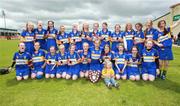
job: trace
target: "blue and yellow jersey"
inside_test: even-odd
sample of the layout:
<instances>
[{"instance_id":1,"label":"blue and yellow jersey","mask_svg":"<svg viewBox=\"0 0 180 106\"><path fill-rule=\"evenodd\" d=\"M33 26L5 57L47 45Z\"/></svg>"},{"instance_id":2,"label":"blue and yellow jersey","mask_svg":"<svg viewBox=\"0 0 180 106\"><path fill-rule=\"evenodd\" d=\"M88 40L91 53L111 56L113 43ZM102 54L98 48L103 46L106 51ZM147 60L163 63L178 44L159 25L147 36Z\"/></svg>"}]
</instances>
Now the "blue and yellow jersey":
<instances>
[{"instance_id":1,"label":"blue and yellow jersey","mask_svg":"<svg viewBox=\"0 0 180 106\"><path fill-rule=\"evenodd\" d=\"M107 53L102 53L101 55L101 59L105 61L107 59L113 60L111 59L113 59L113 55L115 55L111 52Z\"/></svg>"},{"instance_id":2,"label":"blue and yellow jersey","mask_svg":"<svg viewBox=\"0 0 180 106\"><path fill-rule=\"evenodd\" d=\"M52 29L47 30L47 34L50 34L51 36L52 37L48 37L47 40L54 39L55 39L58 33L58 30L54 28Z\"/></svg>"},{"instance_id":3,"label":"blue and yellow jersey","mask_svg":"<svg viewBox=\"0 0 180 106\"><path fill-rule=\"evenodd\" d=\"M100 63L99 60L100 58L101 60L101 56L102 50L100 47L97 51L95 48L96 47L93 47L90 49L91 53L91 60L92 58L91 63L95 64L93 63Z\"/></svg>"},{"instance_id":4,"label":"blue and yellow jersey","mask_svg":"<svg viewBox=\"0 0 180 106\"><path fill-rule=\"evenodd\" d=\"M84 51L80 53L80 56L81 58L84 57L84 61L82 61L82 64L88 64L88 59L91 59L91 52L89 50L87 54L86 55Z\"/></svg>"},{"instance_id":5,"label":"blue and yellow jersey","mask_svg":"<svg viewBox=\"0 0 180 106\"><path fill-rule=\"evenodd\" d=\"M80 35L81 37L81 32L79 31L78 30L75 34L72 30L69 34L69 36L73 41L74 39L76 43L79 42L81 42L81 38Z\"/></svg>"},{"instance_id":6,"label":"blue and yellow jersey","mask_svg":"<svg viewBox=\"0 0 180 106\"><path fill-rule=\"evenodd\" d=\"M81 32L82 44L85 42L87 42L90 46L90 42L92 41L87 40L86 37L89 36L91 38L90 32L82 32L84 31Z\"/></svg>"},{"instance_id":7,"label":"blue and yellow jersey","mask_svg":"<svg viewBox=\"0 0 180 106\"><path fill-rule=\"evenodd\" d=\"M29 42L33 43L35 39L35 35L34 31L30 32L25 30L21 33L21 37L20 40L25 43Z\"/></svg>"},{"instance_id":8,"label":"blue and yellow jersey","mask_svg":"<svg viewBox=\"0 0 180 106\"><path fill-rule=\"evenodd\" d=\"M110 45L110 43L111 31L110 31L107 29L105 33L102 29L100 32L100 36L103 37L105 38L103 39L101 45L103 48L106 44Z\"/></svg>"},{"instance_id":9,"label":"blue and yellow jersey","mask_svg":"<svg viewBox=\"0 0 180 106\"><path fill-rule=\"evenodd\" d=\"M139 31L137 31L135 32L134 41L138 43L138 44L135 45L138 47L139 52L141 52L143 50L144 46L144 41L145 37L144 36L144 32L142 31L137 32ZM140 44L140 42L141 42L141 43Z\"/></svg>"},{"instance_id":10,"label":"blue and yellow jersey","mask_svg":"<svg viewBox=\"0 0 180 106\"><path fill-rule=\"evenodd\" d=\"M115 53L113 59L114 61L115 59L115 62L118 66L121 70L124 66L125 64L125 63L128 59L128 55L124 53L123 54Z\"/></svg>"},{"instance_id":11,"label":"blue and yellow jersey","mask_svg":"<svg viewBox=\"0 0 180 106\"><path fill-rule=\"evenodd\" d=\"M129 31L125 31L123 34L123 38L124 36L126 38L127 46L127 51L130 52L134 44L133 39L135 35L135 31L133 30Z\"/></svg>"},{"instance_id":12,"label":"blue and yellow jersey","mask_svg":"<svg viewBox=\"0 0 180 106\"><path fill-rule=\"evenodd\" d=\"M74 65L78 64L78 60L80 57L78 53L76 52L75 51L72 55L69 51L67 56L68 58L68 59L72 65Z\"/></svg>"},{"instance_id":13,"label":"blue and yellow jersey","mask_svg":"<svg viewBox=\"0 0 180 106\"><path fill-rule=\"evenodd\" d=\"M132 54L129 54L128 57L128 66L131 67L138 67L141 61L141 57L139 56L134 57Z\"/></svg>"},{"instance_id":14,"label":"blue and yellow jersey","mask_svg":"<svg viewBox=\"0 0 180 106\"><path fill-rule=\"evenodd\" d=\"M67 65L68 58L68 54L66 52L63 54L62 55L59 51L57 54L58 63L59 62L61 62L61 64L66 65Z\"/></svg>"},{"instance_id":15,"label":"blue and yellow jersey","mask_svg":"<svg viewBox=\"0 0 180 106\"><path fill-rule=\"evenodd\" d=\"M35 51L32 55L32 59L33 65L35 67L40 67L44 64L45 60L45 52L42 50L38 50L37 54Z\"/></svg>"},{"instance_id":16,"label":"blue and yellow jersey","mask_svg":"<svg viewBox=\"0 0 180 106\"><path fill-rule=\"evenodd\" d=\"M123 32L122 31L120 32L113 32L111 35L111 39L115 40L119 40L121 38L122 40L123 36ZM118 41L112 41L112 46L111 50L115 52L117 52L118 51L117 47L120 42Z\"/></svg>"},{"instance_id":17,"label":"blue and yellow jersey","mask_svg":"<svg viewBox=\"0 0 180 106\"><path fill-rule=\"evenodd\" d=\"M31 59L31 55L27 52L23 52L23 53L16 52L13 57L13 61L15 62L16 66L15 65L16 70L19 69L25 69L29 68L28 64Z\"/></svg>"},{"instance_id":18,"label":"blue and yellow jersey","mask_svg":"<svg viewBox=\"0 0 180 106\"><path fill-rule=\"evenodd\" d=\"M57 59L57 54L55 53L56 54L51 54L49 51L45 56L46 62L49 62L51 64L46 64L46 67L52 66L51 67L55 65L57 63L58 57Z\"/></svg>"},{"instance_id":19,"label":"blue and yellow jersey","mask_svg":"<svg viewBox=\"0 0 180 106\"><path fill-rule=\"evenodd\" d=\"M148 29L150 30L146 29L145 32L145 39L153 39L157 30L158 29L152 28Z\"/></svg>"},{"instance_id":20,"label":"blue and yellow jersey","mask_svg":"<svg viewBox=\"0 0 180 106\"><path fill-rule=\"evenodd\" d=\"M98 31L96 32L92 31L94 32L90 32L90 37L92 37L92 41L93 41L97 40L100 35L100 32Z\"/></svg>"},{"instance_id":21,"label":"blue and yellow jersey","mask_svg":"<svg viewBox=\"0 0 180 106\"><path fill-rule=\"evenodd\" d=\"M142 57L143 61L142 62L142 66L148 68L156 68L156 66L155 59L159 57L158 51L152 48L152 49L148 51L147 49L143 49L142 53Z\"/></svg>"},{"instance_id":22,"label":"blue and yellow jersey","mask_svg":"<svg viewBox=\"0 0 180 106\"><path fill-rule=\"evenodd\" d=\"M153 40L159 41L157 42L163 44L163 48L171 48L172 46L172 41L171 32L171 28L169 27L167 28L166 29L168 33L165 35L164 36L164 32L158 31L156 32L154 37Z\"/></svg>"},{"instance_id":23,"label":"blue and yellow jersey","mask_svg":"<svg viewBox=\"0 0 180 106\"><path fill-rule=\"evenodd\" d=\"M69 37L68 33L65 32L62 36L62 34L58 34L56 38L56 39L61 41L61 42L65 44L69 43Z\"/></svg>"},{"instance_id":24,"label":"blue and yellow jersey","mask_svg":"<svg viewBox=\"0 0 180 106\"><path fill-rule=\"evenodd\" d=\"M47 31L44 29L42 28L40 31L37 27L35 30L34 28L35 37L36 41L40 41L44 40L44 38L46 35Z\"/></svg>"}]
</instances>

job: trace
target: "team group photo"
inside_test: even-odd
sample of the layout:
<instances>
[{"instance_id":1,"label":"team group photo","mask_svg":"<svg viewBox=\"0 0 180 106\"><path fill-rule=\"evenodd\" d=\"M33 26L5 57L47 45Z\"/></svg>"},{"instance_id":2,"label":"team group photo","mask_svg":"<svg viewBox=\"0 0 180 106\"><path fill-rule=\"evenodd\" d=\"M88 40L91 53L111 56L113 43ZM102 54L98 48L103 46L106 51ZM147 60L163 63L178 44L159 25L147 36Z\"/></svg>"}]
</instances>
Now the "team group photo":
<instances>
[{"instance_id":1,"label":"team group photo","mask_svg":"<svg viewBox=\"0 0 180 106\"><path fill-rule=\"evenodd\" d=\"M40 13L37 18L28 16L30 17L25 20L20 22L20 19L17 19L19 24L14 21L10 21L12 14L8 13L8 7L4 6L2 13L2 28L0 28L0 75L2 89L0 92L0 103L2 106L7 105L41 105L95 105L119 105L153 105L178 106L178 99L180 95L179 65L178 61L179 57L180 27L180 3L168 0L171 5L167 3L171 10L166 14L155 19L149 16L138 19L138 17L130 19L129 18L124 21L113 21L113 14L111 19L111 21L104 19L93 19L93 22L90 18L83 17L81 21L74 19L74 21L62 17L58 19L52 18L47 16L45 21ZM86 6L98 3L98 1L91 1L84 4ZM11 25L21 25L17 30ZM52 7L48 7L43 11L53 9ZM146 101L144 103L138 101L142 99ZM132 2L131 0L127 0L128 4ZM70 8L78 9L71 5ZM59 21L57 20L65 20L64 23ZM143 95L150 99L145 99L142 95ZM14 97L20 98L15 101ZM101 3L100 4L105 6L107 4ZM26 102L27 99L33 102ZM122 98L117 102L118 98ZM161 0L157 1L160 2L164 2ZM57 2L52 2L50 5ZM95 99L99 99L99 104L98 101ZM66 2L64 1L61 5ZM127 4L131 9L130 5ZM21 16L19 12L19 17ZM52 98L57 96L57 98Z\"/></svg>"}]
</instances>

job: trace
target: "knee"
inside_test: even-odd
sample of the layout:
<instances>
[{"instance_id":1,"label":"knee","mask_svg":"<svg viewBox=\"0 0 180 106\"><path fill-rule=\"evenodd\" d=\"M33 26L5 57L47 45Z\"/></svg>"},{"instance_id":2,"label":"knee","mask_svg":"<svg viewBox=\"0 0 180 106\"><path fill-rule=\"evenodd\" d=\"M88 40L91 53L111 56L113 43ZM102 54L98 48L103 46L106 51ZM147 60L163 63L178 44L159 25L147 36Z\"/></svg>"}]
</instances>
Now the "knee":
<instances>
[{"instance_id":1,"label":"knee","mask_svg":"<svg viewBox=\"0 0 180 106\"><path fill-rule=\"evenodd\" d=\"M120 79L120 75L118 74L116 74L115 77L118 81Z\"/></svg>"},{"instance_id":2,"label":"knee","mask_svg":"<svg viewBox=\"0 0 180 106\"><path fill-rule=\"evenodd\" d=\"M62 78L66 78L66 73L64 72L63 71Z\"/></svg>"},{"instance_id":3,"label":"knee","mask_svg":"<svg viewBox=\"0 0 180 106\"><path fill-rule=\"evenodd\" d=\"M84 72L80 72L80 76L82 79L85 75Z\"/></svg>"},{"instance_id":4,"label":"knee","mask_svg":"<svg viewBox=\"0 0 180 106\"><path fill-rule=\"evenodd\" d=\"M134 81L135 80L135 76L131 75L130 78L130 80Z\"/></svg>"},{"instance_id":5,"label":"knee","mask_svg":"<svg viewBox=\"0 0 180 106\"><path fill-rule=\"evenodd\" d=\"M35 79L36 75L37 74L33 73L31 75L31 79Z\"/></svg>"},{"instance_id":6,"label":"knee","mask_svg":"<svg viewBox=\"0 0 180 106\"><path fill-rule=\"evenodd\" d=\"M149 75L149 81L154 81L155 79L156 78L152 75Z\"/></svg>"},{"instance_id":7,"label":"knee","mask_svg":"<svg viewBox=\"0 0 180 106\"><path fill-rule=\"evenodd\" d=\"M16 77L17 81L21 81L22 79L22 77L18 76Z\"/></svg>"},{"instance_id":8,"label":"knee","mask_svg":"<svg viewBox=\"0 0 180 106\"><path fill-rule=\"evenodd\" d=\"M85 77L88 78L89 74L88 70L85 74Z\"/></svg>"},{"instance_id":9,"label":"knee","mask_svg":"<svg viewBox=\"0 0 180 106\"><path fill-rule=\"evenodd\" d=\"M146 81L148 80L148 75L143 75L142 78L145 82Z\"/></svg>"},{"instance_id":10,"label":"knee","mask_svg":"<svg viewBox=\"0 0 180 106\"><path fill-rule=\"evenodd\" d=\"M128 76L124 75L120 77L123 79L121 80L126 80L128 78L126 77Z\"/></svg>"},{"instance_id":11,"label":"knee","mask_svg":"<svg viewBox=\"0 0 180 106\"><path fill-rule=\"evenodd\" d=\"M53 78L56 76L53 74L51 74L50 77Z\"/></svg>"},{"instance_id":12,"label":"knee","mask_svg":"<svg viewBox=\"0 0 180 106\"><path fill-rule=\"evenodd\" d=\"M45 77L46 78L48 79L50 76L49 74L46 74Z\"/></svg>"},{"instance_id":13,"label":"knee","mask_svg":"<svg viewBox=\"0 0 180 106\"><path fill-rule=\"evenodd\" d=\"M71 76L67 74L66 77L66 79L70 79L71 77Z\"/></svg>"},{"instance_id":14,"label":"knee","mask_svg":"<svg viewBox=\"0 0 180 106\"><path fill-rule=\"evenodd\" d=\"M78 76L77 75L73 75L72 78L72 80L77 80Z\"/></svg>"},{"instance_id":15,"label":"knee","mask_svg":"<svg viewBox=\"0 0 180 106\"><path fill-rule=\"evenodd\" d=\"M22 79L27 80L28 79L28 75L22 77L24 78Z\"/></svg>"},{"instance_id":16,"label":"knee","mask_svg":"<svg viewBox=\"0 0 180 106\"><path fill-rule=\"evenodd\" d=\"M56 74L56 78L61 78L61 74Z\"/></svg>"},{"instance_id":17,"label":"knee","mask_svg":"<svg viewBox=\"0 0 180 106\"><path fill-rule=\"evenodd\" d=\"M139 81L140 80L140 76L138 74L135 78L135 80Z\"/></svg>"}]
</instances>

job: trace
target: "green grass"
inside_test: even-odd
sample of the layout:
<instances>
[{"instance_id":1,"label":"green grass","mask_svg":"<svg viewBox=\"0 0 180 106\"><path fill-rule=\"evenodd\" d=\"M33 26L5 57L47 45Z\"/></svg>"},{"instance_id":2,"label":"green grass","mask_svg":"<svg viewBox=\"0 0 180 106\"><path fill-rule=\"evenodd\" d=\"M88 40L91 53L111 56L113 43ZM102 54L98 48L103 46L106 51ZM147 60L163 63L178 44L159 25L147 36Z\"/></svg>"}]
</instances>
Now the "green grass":
<instances>
[{"instance_id":1,"label":"green grass","mask_svg":"<svg viewBox=\"0 0 180 106\"><path fill-rule=\"evenodd\" d=\"M171 62L168 74L167 80L164 81L159 79L153 82L147 82L141 81L137 82L129 81L121 81L123 80L118 81L120 84L120 90L114 89L110 90L106 88L102 80L98 84L93 84L84 79L80 79L76 81L60 79L51 79L33 80L21 81L19 82L15 80L15 72L5 75L0 75L0 106L22 106L20 105L27 106L48 106L53 105L51 106L62 105L119 105L117 106L124 105L157 106L161 105L166 106L178 106L180 103L180 60L179 62L180 54L180 48L173 48L175 60ZM9 41L5 40L0 40L0 67L8 66L10 65L13 54L17 49L18 41L14 40Z\"/></svg>"}]
</instances>

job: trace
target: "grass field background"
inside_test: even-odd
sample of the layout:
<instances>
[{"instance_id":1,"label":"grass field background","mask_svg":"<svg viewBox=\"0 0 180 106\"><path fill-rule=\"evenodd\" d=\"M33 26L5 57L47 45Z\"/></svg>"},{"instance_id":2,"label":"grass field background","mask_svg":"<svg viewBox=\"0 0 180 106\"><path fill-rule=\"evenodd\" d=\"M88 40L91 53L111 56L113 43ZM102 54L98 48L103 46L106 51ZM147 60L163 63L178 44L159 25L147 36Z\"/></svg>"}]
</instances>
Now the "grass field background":
<instances>
[{"instance_id":1,"label":"grass field background","mask_svg":"<svg viewBox=\"0 0 180 106\"><path fill-rule=\"evenodd\" d=\"M170 63L170 67L168 73L167 80L164 81L159 79L153 82L145 82L141 80L137 82L129 81L125 81L119 80L120 86L119 90L115 89L115 88L111 90L107 89L102 80L99 83L93 84L88 81L84 79L80 79L76 81L60 79L51 79L33 80L21 81L19 82L15 80L15 72L8 74L4 75L0 75L0 106L42 106L73 105L116 105L120 106L125 105L154 106L176 106L180 105L180 48L173 48L174 56L175 60ZM0 67L5 67L10 65L12 60L13 54L17 49L18 41L14 40L0 40Z\"/></svg>"}]
</instances>

